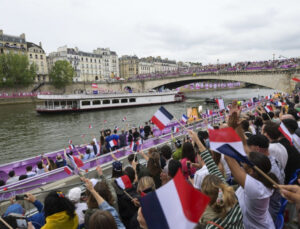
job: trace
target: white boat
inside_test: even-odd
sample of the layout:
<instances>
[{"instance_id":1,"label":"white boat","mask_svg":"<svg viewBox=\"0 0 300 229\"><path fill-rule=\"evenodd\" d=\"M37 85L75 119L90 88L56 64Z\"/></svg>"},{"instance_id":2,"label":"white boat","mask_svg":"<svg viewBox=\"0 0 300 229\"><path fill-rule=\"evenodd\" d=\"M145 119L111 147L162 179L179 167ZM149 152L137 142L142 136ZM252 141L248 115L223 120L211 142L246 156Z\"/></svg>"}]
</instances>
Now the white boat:
<instances>
[{"instance_id":1,"label":"white boat","mask_svg":"<svg viewBox=\"0 0 300 229\"><path fill-rule=\"evenodd\" d=\"M143 106L150 105L171 103L182 102L184 99L184 94L176 91L171 91L167 92L159 92L137 93L110 94L81 94L59 95L38 95L37 98L44 101L44 105L37 105L35 110L39 113L53 113L64 112L83 111L94 110L109 109L126 107Z\"/></svg>"}]
</instances>

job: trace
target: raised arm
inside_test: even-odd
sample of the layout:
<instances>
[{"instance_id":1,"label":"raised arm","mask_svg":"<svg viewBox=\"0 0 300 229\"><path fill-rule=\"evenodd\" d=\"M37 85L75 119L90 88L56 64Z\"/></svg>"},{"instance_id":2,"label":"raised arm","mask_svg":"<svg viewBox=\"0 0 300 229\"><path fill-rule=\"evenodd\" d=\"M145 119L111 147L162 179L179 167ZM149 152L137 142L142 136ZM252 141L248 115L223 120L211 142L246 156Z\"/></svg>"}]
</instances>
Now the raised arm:
<instances>
[{"instance_id":1,"label":"raised arm","mask_svg":"<svg viewBox=\"0 0 300 229\"><path fill-rule=\"evenodd\" d=\"M192 139L198 147L200 152L200 155L203 160L205 163L210 174L214 175L218 177L225 183L227 182L216 164L213 159L209 151L203 145L199 139L196 133L190 130L189 133Z\"/></svg>"},{"instance_id":2,"label":"raised arm","mask_svg":"<svg viewBox=\"0 0 300 229\"><path fill-rule=\"evenodd\" d=\"M244 169L238 164L236 160L228 156L225 156L225 159L231 171L231 173L235 179L235 181L241 185L244 189L245 184L246 176L247 175Z\"/></svg>"}]
</instances>

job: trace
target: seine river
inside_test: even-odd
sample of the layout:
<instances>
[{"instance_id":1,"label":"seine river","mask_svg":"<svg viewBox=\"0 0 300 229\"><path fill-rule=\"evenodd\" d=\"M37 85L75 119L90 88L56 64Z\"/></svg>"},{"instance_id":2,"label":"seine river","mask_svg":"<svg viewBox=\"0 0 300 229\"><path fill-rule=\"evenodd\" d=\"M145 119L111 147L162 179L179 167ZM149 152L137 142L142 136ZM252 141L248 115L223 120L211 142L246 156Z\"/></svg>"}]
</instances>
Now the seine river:
<instances>
[{"instance_id":1,"label":"seine river","mask_svg":"<svg viewBox=\"0 0 300 229\"><path fill-rule=\"evenodd\" d=\"M35 104L19 104L15 105L0 105L0 164L6 163L12 161L57 150L62 148L68 146L68 141L72 140L75 145L90 141L92 135L96 135L99 139L99 130L116 126L120 129L124 128L127 123L131 126L136 126L143 125L145 121L149 120L158 108L159 106L152 106L113 110L96 111L79 113L47 115L42 115L35 113ZM179 119L188 107L203 105L205 109L204 98L222 97L227 102L233 99L244 99L261 95L268 95L274 91L270 89L236 89L234 90L215 91L196 93L188 93L188 99L183 103L171 104L165 105L166 109ZM127 122L122 122L124 115L127 118ZM86 138L81 138L84 133ZM88 127L92 125L92 130Z\"/></svg>"}]
</instances>

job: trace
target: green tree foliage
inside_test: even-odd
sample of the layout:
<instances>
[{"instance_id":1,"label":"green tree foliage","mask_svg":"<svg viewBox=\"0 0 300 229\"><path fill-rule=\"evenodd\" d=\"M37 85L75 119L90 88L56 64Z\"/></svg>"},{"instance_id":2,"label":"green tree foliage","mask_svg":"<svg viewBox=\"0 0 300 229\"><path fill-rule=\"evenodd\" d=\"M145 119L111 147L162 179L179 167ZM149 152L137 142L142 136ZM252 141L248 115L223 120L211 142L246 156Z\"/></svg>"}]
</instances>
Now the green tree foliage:
<instances>
[{"instance_id":1,"label":"green tree foliage","mask_svg":"<svg viewBox=\"0 0 300 229\"><path fill-rule=\"evenodd\" d=\"M36 74L37 67L33 64L29 65L29 61L27 56L22 54L18 54L8 53L9 54L4 54L0 55L0 86L11 87L18 85L16 86L27 86L33 83L35 78Z\"/></svg>"},{"instance_id":2,"label":"green tree foliage","mask_svg":"<svg viewBox=\"0 0 300 229\"><path fill-rule=\"evenodd\" d=\"M58 61L56 61L50 72L49 77L50 80L53 85L57 88L62 88L71 83L75 74L74 70L67 60L60 60Z\"/></svg>"}]
</instances>

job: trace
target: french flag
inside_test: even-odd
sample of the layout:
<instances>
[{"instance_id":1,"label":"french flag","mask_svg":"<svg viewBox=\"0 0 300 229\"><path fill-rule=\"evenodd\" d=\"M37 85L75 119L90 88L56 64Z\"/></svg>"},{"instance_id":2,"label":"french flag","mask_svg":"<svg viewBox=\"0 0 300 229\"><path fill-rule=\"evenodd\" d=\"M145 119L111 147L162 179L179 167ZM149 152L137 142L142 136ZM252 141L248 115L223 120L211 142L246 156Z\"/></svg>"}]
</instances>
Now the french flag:
<instances>
[{"instance_id":1,"label":"french flag","mask_svg":"<svg viewBox=\"0 0 300 229\"><path fill-rule=\"evenodd\" d=\"M188 119L188 117L187 116L183 114L181 119L182 121L182 122L186 123Z\"/></svg>"},{"instance_id":2,"label":"french flag","mask_svg":"<svg viewBox=\"0 0 300 229\"><path fill-rule=\"evenodd\" d=\"M91 124L89 126L90 129L93 128Z\"/></svg>"},{"instance_id":3,"label":"french flag","mask_svg":"<svg viewBox=\"0 0 300 229\"><path fill-rule=\"evenodd\" d=\"M216 101L219 107L219 110L224 110L225 108L224 100L222 99L216 99Z\"/></svg>"},{"instance_id":4,"label":"french flag","mask_svg":"<svg viewBox=\"0 0 300 229\"><path fill-rule=\"evenodd\" d=\"M115 181L118 187L122 189L123 190L127 189L132 188L132 184L128 176L126 175L124 175L120 177L115 179Z\"/></svg>"},{"instance_id":5,"label":"french flag","mask_svg":"<svg viewBox=\"0 0 300 229\"><path fill-rule=\"evenodd\" d=\"M173 126L172 129L172 133L178 133L179 132L179 128L175 126Z\"/></svg>"},{"instance_id":6,"label":"french flag","mask_svg":"<svg viewBox=\"0 0 300 229\"><path fill-rule=\"evenodd\" d=\"M69 140L69 149L72 150L76 147L72 144L72 140Z\"/></svg>"},{"instance_id":7,"label":"french flag","mask_svg":"<svg viewBox=\"0 0 300 229\"><path fill-rule=\"evenodd\" d=\"M133 140L130 144L130 149L131 151L135 151L134 148L135 148L135 144Z\"/></svg>"},{"instance_id":8,"label":"french flag","mask_svg":"<svg viewBox=\"0 0 300 229\"><path fill-rule=\"evenodd\" d=\"M118 146L117 145L117 141L114 139L113 139L109 141L110 147Z\"/></svg>"},{"instance_id":9,"label":"french flag","mask_svg":"<svg viewBox=\"0 0 300 229\"><path fill-rule=\"evenodd\" d=\"M282 106L282 102L278 101L276 102L276 106L281 107Z\"/></svg>"},{"instance_id":10,"label":"french flag","mask_svg":"<svg viewBox=\"0 0 300 229\"><path fill-rule=\"evenodd\" d=\"M211 150L221 153L234 158L238 161L246 163L251 165L251 163L248 159L241 140L240 138L233 128L229 127L225 128L219 129L208 129L209 133L209 137L210 145Z\"/></svg>"},{"instance_id":11,"label":"french flag","mask_svg":"<svg viewBox=\"0 0 300 229\"><path fill-rule=\"evenodd\" d=\"M270 100L271 99L271 95L267 95L269 96L265 96L266 101L267 100Z\"/></svg>"},{"instance_id":12,"label":"french flag","mask_svg":"<svg viewBox=\"0 0 300 229\"><path fill-rule=\"evenodd\" d=\"M173 115L168 112L162 105L154 115L151 120L160 130L163 130L170 122L173 119Z\"/></svg>"},{"instance_id":13,"label":"french flag","mask_svg":"<svg viewBox=\"0 0 300 229\"><path fill-rule=\"evenodd\" d=\"M189 184L187 182L179 169L174 179L173 179L163 186L155 191L148 194L140 199L141 206L143 215L149 229L171 229L175 228L186 229L191 229L195 227L206 208L210 200L210 198L194 188Z\"/></svg>"},{"instance_id":14,"label":"french flag","mask_svg":"<svg viewBox=\"0 0 300 229\"><path fill-rule=\"evenodd\" d=\"M126 117L123 117L122 121L124 122L128 119Z\"/></svg>"},{"instance_id":15,"label":"french flag","mask_svg":"<svg viewBox=\"0 0 300 229\"><path fill-rule=\"evenodd\" d=\"M279 129L280 132L288 139L291 144L292 145L293 145L292 141L293 137L291 133L290 133L282 121L281 123L278 129Z\"/></svg>"},{"instance_id":16,"label":"french flag","mask_svg":"<svg viewBox=\"0 0 300 229\"><path fill-rule=\"evenodd\" d=\"M264 107L267 113L271 112L272 110L273 112L272 106L268 105L267 105Z\"/></svg>"},{"instance_id":17,"label":"french flag","mask_svg":"<svg viewBox=\"0 0 300 229\"><path fill-rule=\"evenodd\" d=\"M92 83L92 88L98 88L98 85L94 83Z\"/></svg>"},{"instance_id":18,"label":"french flag","mask_svg":"<svg viewBox=\"0 0 300 229\"><path fill-rule=\"evenodd\" d=\"M138 138L140 139L135 143L138 145L142 145L143 143L143 139L142 138Z\"/></svg>"},{"instance_id":19,"label":"french flag","mask_svg":"<svg viewBox=\"0 0 300 229\"><path fill-rule=\"evenodd\" d=\"M206 113L208 116L213 115L213 110L206 109Z\"/></svg>"}]
</instances>

